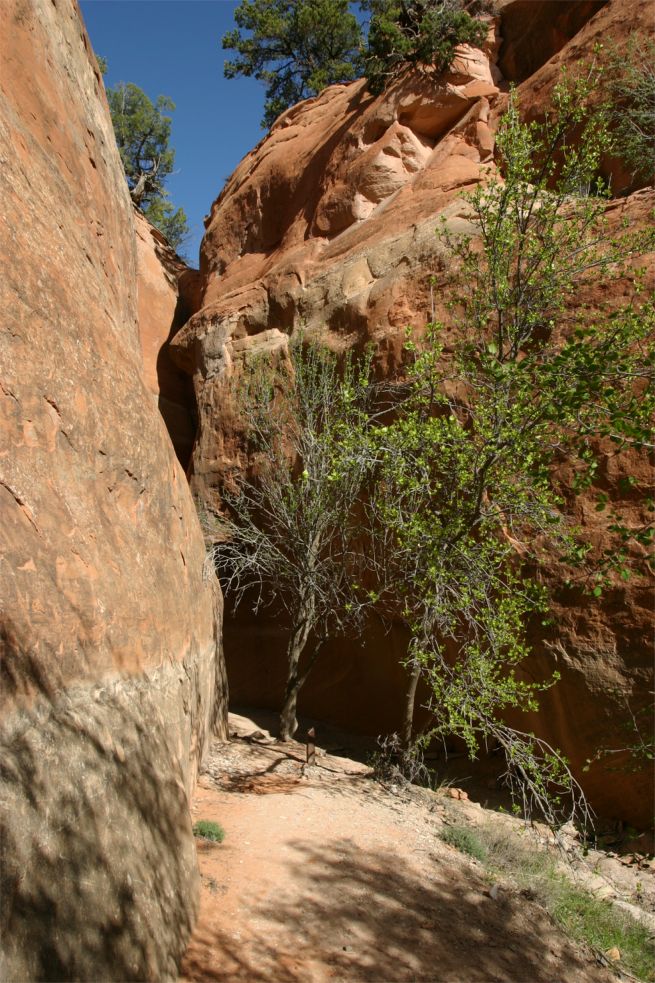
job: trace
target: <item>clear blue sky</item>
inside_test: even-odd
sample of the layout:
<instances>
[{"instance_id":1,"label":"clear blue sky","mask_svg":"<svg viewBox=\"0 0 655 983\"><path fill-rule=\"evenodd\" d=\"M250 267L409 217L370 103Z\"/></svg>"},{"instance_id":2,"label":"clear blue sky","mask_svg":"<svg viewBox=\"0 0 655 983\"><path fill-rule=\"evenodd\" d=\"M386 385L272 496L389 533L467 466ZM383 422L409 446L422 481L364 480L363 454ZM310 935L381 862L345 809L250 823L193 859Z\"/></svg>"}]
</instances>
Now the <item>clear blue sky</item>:
<instances>
[{"instance_id":1,"label":"clear blue sky","mask_svg":"<svg viewBox=\"0 0 655 983\"><path fill-rule=\"evenodd\" d=\"M226 80L223 76L223 60L231 54L221 49L221 36L233 25L233 12L238 3L234 0L82 0L80 6L95 52L106 58L109 67L104 84L111 86L120 81L136 83L153 101L160 94L170 96L176 105L173 119L171 143L176 152L175 171L167 185L173 205L185 208L192 232L191 238L183 250L193 265L197 265L198 250L204 230L203 219L224 183L241 159L264 136L260 126L264 100L264 86L251 79Z\"/></svg>"}]
</instances>

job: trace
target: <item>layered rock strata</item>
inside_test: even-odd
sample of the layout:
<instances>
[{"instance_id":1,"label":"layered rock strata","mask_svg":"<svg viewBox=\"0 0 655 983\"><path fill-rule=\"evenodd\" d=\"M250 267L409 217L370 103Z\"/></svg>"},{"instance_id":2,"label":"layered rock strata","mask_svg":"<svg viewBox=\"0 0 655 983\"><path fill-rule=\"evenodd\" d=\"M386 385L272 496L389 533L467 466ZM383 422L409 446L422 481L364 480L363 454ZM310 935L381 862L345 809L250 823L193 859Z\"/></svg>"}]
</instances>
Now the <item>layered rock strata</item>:
<instances>
[{"instance_id":1,"label":"layered rock strata","mask_svg":"<svg viewBox=\"0 0 655 983\"><path fill-rule=\"evenodd\" d=\"M225 691L220 636L222 602L215 579L203 577L203 542L186 481L145 381L137 325L136 262L133 217L100 76L75 0L17 0L0 4L0 240L2 328L0 335L0 678L2 701L0 728L2 861L0 891L3 953L0 975L5 980L173 979L194 917L197 874L188 807L188 794L211 729L224 733Z\"/></svg>"}]
</instances>

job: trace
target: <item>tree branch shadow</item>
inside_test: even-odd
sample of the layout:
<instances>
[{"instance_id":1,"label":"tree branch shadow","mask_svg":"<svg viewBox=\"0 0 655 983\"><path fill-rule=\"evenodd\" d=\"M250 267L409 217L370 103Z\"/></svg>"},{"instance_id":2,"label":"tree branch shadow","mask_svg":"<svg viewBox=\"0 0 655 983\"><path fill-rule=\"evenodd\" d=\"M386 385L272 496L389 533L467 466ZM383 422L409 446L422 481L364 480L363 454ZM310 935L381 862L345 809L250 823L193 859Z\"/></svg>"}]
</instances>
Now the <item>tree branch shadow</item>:
<instances>
[{"instance_id":1,"label":"tree branch shadow","mask_svg":"<svg viewBox=\"0 0 655 983\"><path fill-rule=\"evenodd\" d=\"M560 979L592 980L583 960L560 936L544 912L524 898L501 891L497 901L485 894L485 883L477 870L462 863L450 867L442 858L430 857L421 868L381 849L364 849L347 837L323 845L317 828L316 841L298 840L290 843L289 879L274 897L248 901L244 919L250 938L243 942L236 926L198 925L182 967L186 980L215 982L233 980L305 981L330 977L351 981L491 981L550 981Z\"/></svg>"}]
</instances>

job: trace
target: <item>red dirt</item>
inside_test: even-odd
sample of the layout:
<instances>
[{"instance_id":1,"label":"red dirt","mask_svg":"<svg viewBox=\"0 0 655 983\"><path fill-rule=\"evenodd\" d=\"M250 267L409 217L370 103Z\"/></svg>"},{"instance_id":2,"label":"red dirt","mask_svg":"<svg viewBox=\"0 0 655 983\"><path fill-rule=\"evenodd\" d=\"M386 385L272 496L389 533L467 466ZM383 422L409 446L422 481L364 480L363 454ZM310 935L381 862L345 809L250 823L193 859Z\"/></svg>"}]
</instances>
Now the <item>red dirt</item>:
<instances>
[{"instance_id":1,"label":"red dirt","mask_svg":"<svg viewBox=\"0 0 655 983\"><path fill-rule=\"evenodd\" d=\"M539 907L506 888L493 900L481 867L438 839L444 808L406 800L371 781L367 767L347 759L321 753L316 766L304 766L304 747L294 742L280 746L258 732L250 719L232 717L230 730L240 735L228 745L213 745L200 778L193 810L194 817L219 821L227 833L223 844L197 841L202 881L201 914L182 966L182 981L272 980L277 981L531 981L596 981L613 979L565 939Z\"/></svg>"}]
</instances>

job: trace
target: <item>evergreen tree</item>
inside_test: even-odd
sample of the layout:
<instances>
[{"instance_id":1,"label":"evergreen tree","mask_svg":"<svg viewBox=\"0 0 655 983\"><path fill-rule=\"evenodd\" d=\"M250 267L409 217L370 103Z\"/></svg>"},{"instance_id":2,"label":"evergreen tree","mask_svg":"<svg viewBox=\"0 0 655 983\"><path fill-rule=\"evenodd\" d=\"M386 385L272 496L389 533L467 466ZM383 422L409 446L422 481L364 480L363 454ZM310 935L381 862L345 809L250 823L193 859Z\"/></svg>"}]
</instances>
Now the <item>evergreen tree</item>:
<instances>
[{"instance_id":1,"label":"evergreen tree","mask_svg":"<svg viewBox=\"0 0 655 983\"><path fill-rule=\"evenodd\" d=\"M173 171L175 152L170 146L171 117L167 114L176 108L168 97L160 96L154 104L142 90L134 84L121 82L106 91L118 147L133 202L166 237L174 248L178 250L190 233L183 208L175 209L168 199L165 183L167 178Z\"/></svg>"},{"instance_id":2,"label":"evergreen tree","mask_svg":"<svg viewBox=\"0 0 655 983\"><path fill-rule=\"evenodd\" d=\"M453 59L456 47L463 43L481 45L486 38L487 27L464 10L463 0L362 0L361 7L371 15L365 69L370 91L378 95L403 70L410 64L435 67L438 72L447 69Z\"/></svg>"},{"instance_id":3,"label":"evergreen tree","mask_svg":"<svg viewBox=\"0 0 655 983\"><path fill-rule=\"evenodd\" d=\"M266 101L262 127L269 128L280 113L299 101L315 95L330 84L352 81L361 74L358 68L361 39L361 29L356 17L349 9L348 0L242 0L234 12L237 29L227 32L222 39L222 48L235 50L238 56L234 61L225 61L224 72L226 79L241 75L254 78L266 84Z\"/></svg>"}]
</instances>

